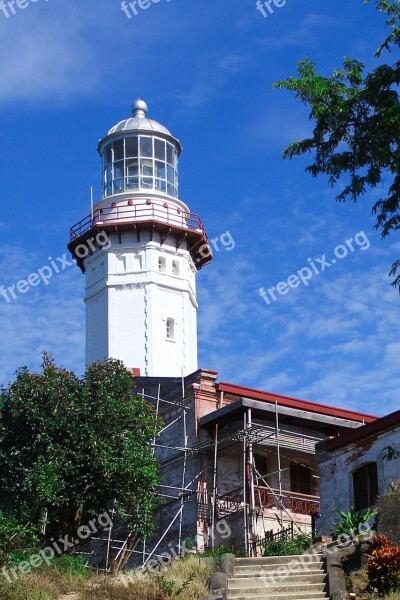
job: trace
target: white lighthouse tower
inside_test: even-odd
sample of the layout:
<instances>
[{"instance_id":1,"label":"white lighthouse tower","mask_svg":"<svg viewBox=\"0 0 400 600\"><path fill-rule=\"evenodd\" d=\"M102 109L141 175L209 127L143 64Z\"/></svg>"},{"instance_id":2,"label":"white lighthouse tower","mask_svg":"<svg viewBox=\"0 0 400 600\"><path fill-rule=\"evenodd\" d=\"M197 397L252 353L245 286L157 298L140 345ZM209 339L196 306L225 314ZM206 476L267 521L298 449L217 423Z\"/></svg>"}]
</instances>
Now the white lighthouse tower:
<instances>
[{"instance_id":1,"label":"white lighthouse tower","mask_svg":"<svg viewBox=\"0 0 400 600\"><path fill-rule=\"evenodd\" d=\"M116 358L122 360L127 368L146 376L178 376L189 374L197 370L197 321L196 272L212 258L205 231L200 220L178 196L178 159L182 149L179 142L166 127L147 117L147 104L138 99L132 106L133 116L116 124L100 142L98 148L103 164L103 191L101 200L96 203L91 215L71 228L71 240L68 246L86 277L86 362Z\"/></svg>"}]
</instances>

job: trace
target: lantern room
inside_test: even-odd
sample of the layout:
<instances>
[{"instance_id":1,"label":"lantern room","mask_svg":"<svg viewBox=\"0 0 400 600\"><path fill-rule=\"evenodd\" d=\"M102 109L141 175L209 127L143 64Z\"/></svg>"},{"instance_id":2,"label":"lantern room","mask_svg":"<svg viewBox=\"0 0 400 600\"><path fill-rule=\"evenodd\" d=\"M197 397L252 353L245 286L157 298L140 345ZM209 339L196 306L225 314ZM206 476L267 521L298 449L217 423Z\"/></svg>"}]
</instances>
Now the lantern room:
<instances>
[{"instance_id":1,"label":"lantern room","mask_svg":"<svg viewBox=\"0 0 400 600\"><path fill-rule=\"evenodd\" d=\"M103 161L103 198L129 191L150 191L163 193L173 198L178 198L178 159L182 149L178 140L172 136L168 129L156 121L147 118L147 104L141 100L136 100L132 105L132 117L120 122L110 130L106 138L100 141L98 149Z\"/></svg>"}]
</instances>

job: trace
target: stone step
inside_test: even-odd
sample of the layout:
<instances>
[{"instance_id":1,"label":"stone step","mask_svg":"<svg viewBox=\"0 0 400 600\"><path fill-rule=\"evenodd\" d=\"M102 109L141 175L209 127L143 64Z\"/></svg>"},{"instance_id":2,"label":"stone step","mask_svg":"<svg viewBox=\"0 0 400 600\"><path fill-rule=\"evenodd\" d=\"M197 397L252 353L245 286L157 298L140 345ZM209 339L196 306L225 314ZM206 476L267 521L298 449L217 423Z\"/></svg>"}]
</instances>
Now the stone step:
<instances>
[{"instance_id":1,"label":"stone step","mask_svg":"<svg viewBox=\"0 0 400 600\"><path fill-rule=\"evenodd\" d=\"M325 566L321 554L316 554L274 557L244 558L234 559L234 576L228 580L227 600L327 600L326 584L327 576L325 572Z\"/></svg>"},{"instance_id":2,"label":"stone step","mask_svg":"<svg viewBox=\"0 0 400 600\"><path fill-rule=\"evenodd\" d=\"M252 569L252 570L246 572L238 573L235 572L235 576L229 581L238 581L243 582L243 586L249 579L260 580L260 579L265 580L265 585L271 585L290 582L309 583L321 583L325 582L326 576L325 572L321 570L320 571L301 573L290 573L286 575L271 573L267 571L256 571Z\"/></svg>"},{"instance_id":3,"label":"stone step","mask_svg":"<svg viewBox=\"0 0 400 600\"><path fill-rule=\"evenodd\" d=\"M228 591L227 600L327 600L328 595L320 592L304 592L300 591L295 593L291 593L287 592L283 595L279 593L277 594L265 592L267 591L265 590L260 594L255 594L252 591L251 594L244 594L243 592L231 594Z\"/></svg>"},{"instance_id":4,"label":"stone step","mask_svg":"<svg viewBox=\"0 0 400 600\"><path fill-rule=\"evenodd\" d=\"M245 585L241 585L237 580L230 580L228 584L228 598L230 593L234 594L248 592L254 595L269 594L276 595L289 593L293 593L298 595L306 593L311 593L316 592L319 597L325 593L326 585L325 583L304 584L295 582L289 583L279 584L271 586L261 586L255 582L245 581Z\"/></svg>"},{"instance_id":5,"label":"stone step","mask_svg":"<svg viewBox=\"0 0 400 600\"><path fill-rule=\"evenodd\" d=\"M302 595L300 596L296 595L292 596L286 595L283 598L281 595L277 596L270 595L254 596L252 595L250 596L246 594L246 596L241 595L235 596L228 596L229 600L328 600L328 595L320 596L322 595L310 596L311 595L306 596Z\"/></svg>"},{"instance_id":6,"label":"stone step","mask_svg":"<svg viewBox=\"0 0 400 600\"><path fill-rule=\"evenodd\" d=\"M294 564L291 569L290 563L283 565L253 565L235 566L234 569L235 576L250 576L253 574L275 576L299 575L306 574L320 574L325 572L323 562L317 562L307 565L302 565Z\"/></svg>"},{"instance_id":7,"label":"stone step","mask_svg":"<svg viewBox=\"0 0 400 600\"><path fill-rule=\"evenodd\" d=\"M317 563L322 563L322 554L304 554L302 555L280 556L236 558L235 561L235 567L251 565L251 566L258 565L284 565L293 562L297 562L300 564L305 565Z\"/></svg>"}]
</instances>

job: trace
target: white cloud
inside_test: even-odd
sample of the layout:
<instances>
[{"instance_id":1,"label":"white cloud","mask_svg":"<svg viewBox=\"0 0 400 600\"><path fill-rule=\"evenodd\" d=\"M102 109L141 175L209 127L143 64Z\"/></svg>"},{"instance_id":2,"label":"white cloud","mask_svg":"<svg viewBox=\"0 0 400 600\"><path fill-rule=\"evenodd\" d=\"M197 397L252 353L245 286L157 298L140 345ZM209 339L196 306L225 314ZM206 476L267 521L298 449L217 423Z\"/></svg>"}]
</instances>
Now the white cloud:
<instances>
[{"instance_id":1,"label":"white cloud","mask_svg":"<svg viewBox=\"0 0 400 600\"><path fill-rule=\"evenodd\" d=\"M322 28L330 27L338 23L338 21L326 15L322 15L314 13L308 13L297 27L279 36L265 36L259 42L264 46L276 49L286 48L292 46L309 48L316 46L317 35Z\"/></svg>"},{"instance_id":2,"label":"white cloud","mask_svg":"<svg viewBox=\"0 0 400 600\"><path fill-rule=\"evenodd\" d=\"M265 283L265 275L255 266L262 264L244 256L239 244L228 256L220 252L215 263L205 268L204 279L199 281L201 366L218 370L223 380L328 404L347 407L374 414L386 413L398 407L400 377L399 373L400 345L397 338L400 303L398 292L392 289L386 273L386 254L374 243L369 250L352 254L338 265L315 278L307 288L302 286L268 307L258 295L258 288ZM334 240L332 248L341 241L348 225L344 222L340 228L338 219L332 222L332 230L327 237L328 227L314 227L313 247L329 250L330 239ZM275 238L279 238L279 227L275 226ZM307 242L303 240L302 247L307 248ZM286 261L283 250L281 261ZM271 266L265 253L266 264ZM247 240L248 231L242 233Z\"/></svg>"},{"instance_id":3,"label":"white cloud","mask_svg":"<svg viewBox=\"0 0 400 600\"><path fill-rule=\"evenodd\" d=\"M177 95L181 102L181 109L186 110L191 110L197 108L202 105L212 102L216 96L220 96L227 93L226 89L227 85L234 76L242 71L248 59L244 56L233 54L229 54L218 59L214 62L211 56L206 57L207 67L194 72L193 77L194 82L185 93L184 91Z\"/></svg>"},{"instance_id":4,"label":"white cloud","mask_svg":"<svg viewBox=\"0 0 400 600\"><path fill-rule=\"evenodd\" d=\"M7 303L3 296L0 296L0 321L2 325L0 335L2 358L0 365L0 383L6 385L10 382L16 369L24 366L37 371L41 362L41 352L45 350L53 353L57 363L80 373L82 372L84 363L84 305L82 300L84 279L75 265L54 276L46 287L42 282L39 287L32 288L24 295L17 294L17 300ZM16 283L41 267L44 262L42 257L30 253L29 258L21 248L13 247L1 252L0 268L2 275L1 283L8 286Z\"/></svg>"},{"instance_id":5,"label":"white cloud","mask_svg":"<svg viewBox=\"0 0 400 600\"><path fill-rule=\"evenodd\" d=\"M55 100L57 104L62 104L77 96L82 97L97 84L101 69L96 68L96 58L94 49L85 35L85 27L91 15L73 5L56 8L50 4L38 4L29 6L25 11L21 11L8 19L0 18L0 53L3 58L0 65L0 103L13 103L20 100L32 101Z\"/></svg>"}]
</instances>

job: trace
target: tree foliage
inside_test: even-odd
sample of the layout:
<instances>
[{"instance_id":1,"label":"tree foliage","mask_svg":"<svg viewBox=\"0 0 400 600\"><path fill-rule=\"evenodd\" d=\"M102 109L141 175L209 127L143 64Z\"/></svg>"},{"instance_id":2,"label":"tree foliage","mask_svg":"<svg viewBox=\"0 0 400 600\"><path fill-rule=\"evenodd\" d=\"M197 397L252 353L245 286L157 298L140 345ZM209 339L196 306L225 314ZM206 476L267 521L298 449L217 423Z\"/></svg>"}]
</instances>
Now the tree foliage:
<instances>
[{"instance_id":1,"label":"tree foliage","mask_svg":"<svg viewBox=\"0 0 400 600\"><path fill-rule=\"evenodd\" d=\"M152 531L152 518L156 500L154 490L159 481L157 465L149 444L160 428L153 409L148 403L133 394L133 378L120 361L113 360L89 365L82 380L67 370L57 367L51 358L45 355L42 372L38 374L30 373L27 368L19 369L9 389L2 390L0 397L0 515L17 516L19 524L39 526L45 515L47 522L46 537L75 532L77 527L113 507L121 518L130 519L138 533L147 534Z\"/></svg>"},{"instance_id":2,"label":"tree foliage","mask_svg":"<svg viewBox=\"0 0 400 600\"><path fill-rule=\"evenodd\" d=\"M400 61L394 61L392 65L382 64L367 74L364 64L348 57L344 59L343 68L335 70L329 78L318 75L316 66L308 57L298 63L298 78L290 77L286 80L277 82L274 86L293 92L310 110L310 120L315 122L312 137L290 144L284 151L285 159L313 152L314 162L305 169L315 177L321 174L327 175L332 186L340 182L344 186L337 196L338 202L350 199L356 201L370 189L382 187L385 194L373 204L372 210L376 217L376 228L380 230L382 237L400 229L400 107L399 89L400 77ZM392 30L375 54L378 58L384 50L398 49L400 45L400 0L376 0L376 8L387 16L386 25ZM395 277L393 285L400 288L400 259L392 265L390 275Z\"/></svg>"}]
</instances>

